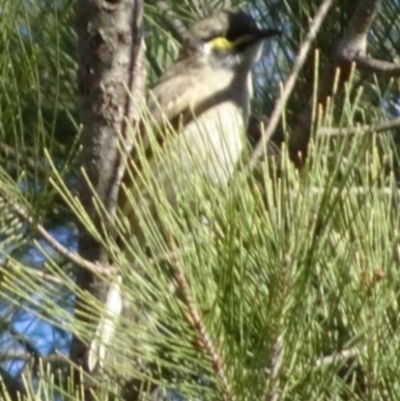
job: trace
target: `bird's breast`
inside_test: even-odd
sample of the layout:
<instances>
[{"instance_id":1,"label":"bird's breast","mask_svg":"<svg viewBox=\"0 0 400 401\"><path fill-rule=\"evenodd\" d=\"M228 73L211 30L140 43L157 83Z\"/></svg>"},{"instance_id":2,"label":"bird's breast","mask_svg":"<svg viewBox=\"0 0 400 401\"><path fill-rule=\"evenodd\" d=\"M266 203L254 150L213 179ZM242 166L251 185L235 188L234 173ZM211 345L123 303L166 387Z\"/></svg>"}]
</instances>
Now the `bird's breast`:
<instances>
[{"instance_id":1,"label":"bird's breast","mask_svg":"<svg viewBox=\"0 0 400 401\"><path fill-rule=\"evenodd\" d=\"M177 193L181 194L187 198L187 192L192 192L194 183L210 184L216 186L220 186L226 183L232 175L245 145L245 127L247 119L244 110L231 101L227 101L204 112L200 117L193 120L181 129L177 136L166 144L160 159L154 163L153 177L158 188L162 190L170 202L174 203Z\"/></svg>"},{"instance_id":2,"label":"bird's breast","mask_svg":"<svg viewBox=\"0 0 400 401\"><path fill-rule=\"evenodd\" d=\"M203 86L197 79L191 91L188 87L189 98L196 101L191 102L182 117L180 126L173 125L172 131L165 125L166 131L161 136L162 142L152 138L158 138L163 129L153 132L148 130L147 135L148 148L152 152L144 151L146 161L151 154L151 161L146 170L152 183L165 194L167 199L173 202L178 192L192 191L189 187L199 178L206 184L217 186L224 185L232 175L245 145L246 139L245 132L249 114L251 91L249 84L250 74L236 75L218 70L211 74L205 74ZM161 87L157 87L155 94L160 106L160 111L164 111L166 103ZM153 148L152 143L161 145ZM145 199L148 191L144 190Z\"/></svg>"},{"instance_id":3,"label":"bird's breast","mask_svg":"<svg viewBox=\"0 0 400 401\"><path fill-rule=\"evenodd\" d=\"M226 183L233 173L236 164L243 150L245 139L245 128L247 117L244 110L232 101L226 101L206 111L198 118L190 122L184 129L181 146L182 152L178 157L186 168L196 173L200 173L206 180L215 185L222 185Z\"/></svg>"}]
</instances>

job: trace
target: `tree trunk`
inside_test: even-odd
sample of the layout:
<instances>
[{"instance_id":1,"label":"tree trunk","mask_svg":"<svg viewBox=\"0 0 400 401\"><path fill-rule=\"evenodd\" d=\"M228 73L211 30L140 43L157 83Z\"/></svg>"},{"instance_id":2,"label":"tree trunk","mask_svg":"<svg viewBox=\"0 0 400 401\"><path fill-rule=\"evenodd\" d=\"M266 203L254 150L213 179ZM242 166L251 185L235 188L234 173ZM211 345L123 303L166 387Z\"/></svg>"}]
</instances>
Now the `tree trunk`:
<instances>
[{"instance_id":1,"label":"tree trunk","mask_svg":"<svg viewBox=\"0 0 400 401\"><path fill-rule=\"evenodd\" d=\"M81 114L83 126L82 147L82 167L108 214L113 216L122 169L121 161L117 147L118 141L122 139L124 148L132 147L133 138L127 126L134 125L139 120L141 100L143 96L145 79L143 33L142 19L143 15L143 0L77 0L77 25L79 41L79 87L81 99ZM108 255L83 227L80 228L79 253L86 259L104 265L108 265ZM89 272L77 266L76 271L77 284L81 290L89 292L101 301L105 301L108 288ZM80 191L81 201L98 228L101 219L93 205L93 193L83 176ZM72 342L71 359L80 366L85 367L85 357L88 346L76 336ZM87 322L86 316L94 314L81 313L89 310L83 299L78 297L75 308L76 318ZM91 321L94 326L97 321Z\"/></svg>"}]
</instances>

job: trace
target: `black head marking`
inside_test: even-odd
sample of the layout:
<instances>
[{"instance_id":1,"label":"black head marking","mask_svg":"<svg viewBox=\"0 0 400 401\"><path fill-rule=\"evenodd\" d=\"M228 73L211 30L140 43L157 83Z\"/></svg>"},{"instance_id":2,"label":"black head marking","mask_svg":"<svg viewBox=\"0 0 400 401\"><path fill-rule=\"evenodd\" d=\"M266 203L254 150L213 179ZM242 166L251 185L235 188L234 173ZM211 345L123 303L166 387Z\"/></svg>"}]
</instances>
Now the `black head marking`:
<instances>
[{"instance_id":1,"label":"black head marking","mask_svg":"<svg viewBox=\"0 0 400 401\"><path fill-rule=\"evenodd\" d=\"M237 38L246 34L251 34L259 31L256 21L248 14L240 10L235 12L223 10L217 12L210 17L201 20L196 23L191 30L191 32L195 37L204 42L219 36L224 37L231 41L235 40Z\"/></svg>"}]
</instances>

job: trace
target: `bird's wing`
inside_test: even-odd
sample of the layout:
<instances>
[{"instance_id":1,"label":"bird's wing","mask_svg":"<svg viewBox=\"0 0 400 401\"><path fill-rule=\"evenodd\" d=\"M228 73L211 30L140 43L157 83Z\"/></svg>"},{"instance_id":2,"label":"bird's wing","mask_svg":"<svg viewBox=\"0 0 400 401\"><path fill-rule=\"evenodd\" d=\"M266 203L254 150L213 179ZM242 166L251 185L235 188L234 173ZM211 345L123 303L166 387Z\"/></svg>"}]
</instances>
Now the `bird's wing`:
<instances>
[{"instance_id":1,"label":"bird's wing","mask_svg":"<svg viewBox=\"0 0 400 401\"><path fill-rule=\"evenodd\" d=\"M156 143L162 147L168 136L178 133L181 126L188 123L197 113L201 114L201 110L197 110L199 104L205 101L210 94L202 78L202 72L204 72L204 66L201 61L191 61L183 60L173 65L171 69L165 74L154 88L149 93L146 110L144 112L139 127L135 145L130 156L130 162L140 169L140 164L138 154L138 148L147 161L152 158L152 148L151 143Z\"/></svg>"},{"instance_id":2,"label":"bird's wing","mask_svg":"<svg viewBox=\"0 0 400 401\"><path fill-rule=\"evenodd\" d=\"M171 122L189 110L193 109L194 105L201 100L203 82L198 77L190 73L190 71L186 71L185 73L177 75L170 74L156 85L150 92L147 105L148 111L151 115L153 120L156 124L162 123L165 119Z\"/></svg>"},{"instance_id":3,"label":"bird's wing","mask_svg":"<svg viewBox=\"0 0 400 401\"><path fill-rule=\"evenodd\" d=\"M143 118L140 122L135 144L129 157L128 171L124 175L118 201L119 208L123 210L124 214L128 214L129 206L127 190L132 193L137 192L134 190L135 186L140 185L137 181L138 174L143 168L141 161L145 160L148 161L153 159L154 146L150 143L156 143L162 147L168 136L178 131L183 118L188 114L193 115L193 110L194 102L200 99L202 91L202 82L196 74L192 74L190 68L185 69L179 68L180 74L174 73L179 66L177 63L159 82L150 92L145 113Z\"/></svg>"}]
</instances>

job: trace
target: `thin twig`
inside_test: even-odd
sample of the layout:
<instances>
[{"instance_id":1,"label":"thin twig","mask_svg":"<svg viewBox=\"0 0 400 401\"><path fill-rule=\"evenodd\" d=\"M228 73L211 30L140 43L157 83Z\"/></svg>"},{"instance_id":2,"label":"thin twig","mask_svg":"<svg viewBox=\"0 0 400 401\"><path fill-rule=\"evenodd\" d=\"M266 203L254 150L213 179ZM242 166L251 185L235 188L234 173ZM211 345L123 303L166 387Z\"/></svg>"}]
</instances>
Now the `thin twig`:
<instances>
[{"instance_id":1,"label":"thin twig","mask_svg":"<svg viewBox=\"0 0 400 401\"><path fill-rule=\"evenodd\" d=\"M356 134L377 133L384 132L392 129L400 127L400 117L397 117L378 125L374 126L370 126L366 125L347 128L334 128L322 127L317 130L317 136L329 136L352 135Z\"/></svg>"},{"instance_id":2,"label":"thin twig","mask_svg":"<svg viewBox=\"0 0 400 401\"><path fill-rule=\"evenodd\" d=\"M10 204L4 196L0 196L8 205L12 211L26 222L30 224L52 248L72 262L77 265L91 272L96 274L109 276L115 274L115 268L111 266L105 267L91 262L83 258L76 253L71 251L54 238L41 224L37 223L33 217L28 214L28 212L18 205Z\"/></svg>"},{"instance_id":3,"label":"thin twig","mask_svg":"<svg viewBox=\"0 0 400 401\"><path fill-rule=\"evenodd\" d=\"M295 61L292 73L291 74L285 83L282 89L281 95L269 119L267 127L262 132L261 137L254 151L249 165L252 170L256 165L259 159L264 155L266 146L267 143L275 131L277 127L282 114L289 97L294 87L300 72L305 62L314 40L334 0L324 0L314 17L312 25L307 35L303 44L300 49Z\"/></svg>"},{"instance_id":4,"label":"thin twig","mask_svg":"<svg viewBox=\"0 0 400 401\"><path fill-rule=\"evenodd\" d=\"M358 56L360 57L355 57L354 61L359 69L364 72L367 72L371 74L379 74L379 76L388 78L395 77L400 77L400 64L387 61L383 60L376 59L368 56Z\"/></svg>"},{"instance_id":5,"label":"thin twig","mask_svg":"<svg viewBox=\"0 0 400 401\"><path fill-rule=\"evenodd\" d=\"M315 363L316 367L320 367L330 365L336 363L340 363L344 362L349 359L357 357L358 355L364 351L364 348L360 348L356 347L354 348L346 349L333 354L328 356L322 357L318 359L317 359Z\"/></svg>"},{"instance_id":6,"label":"thin twig","mask_svg":"<svg viewBox=\"0 0 400 401\"><path fill-rule=\"evenodd\" d=\"M205 325L200 316L190 291L190 288L185 276L184 270L178 257L174 257L172 260L172 265L180 296L188 309L188 312L186 316L194 331L197 332L203 348L210 358L215 372L223 385L226 397L226 400L231 401L237 400L233 393L231 384L229 382L227 375L224 361L207 330ZM168 240L170 249L173 251L177 249L175 241L172 235L169 235Z\"/></svg>"}]
</instances>

